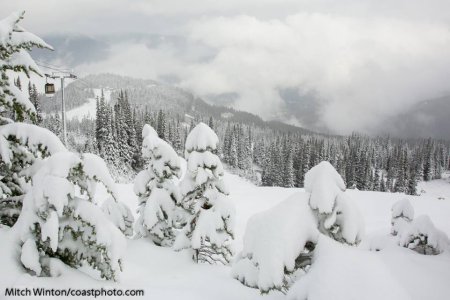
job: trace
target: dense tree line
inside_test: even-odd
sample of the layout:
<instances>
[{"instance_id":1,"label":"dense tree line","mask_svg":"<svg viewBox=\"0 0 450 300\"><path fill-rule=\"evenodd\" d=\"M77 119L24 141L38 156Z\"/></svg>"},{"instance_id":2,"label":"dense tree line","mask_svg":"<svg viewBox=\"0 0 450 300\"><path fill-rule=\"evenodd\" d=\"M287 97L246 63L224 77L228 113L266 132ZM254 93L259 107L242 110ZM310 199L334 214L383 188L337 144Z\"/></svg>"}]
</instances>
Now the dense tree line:
<instances>
[{"instance_id":1,"label":"dense tree line","mask_svg":"<svg viewBox=\"0 0 450 300\"><path fill-rule=\"evenodd\" d=\"M270 186L274 185L288 187L292 186L303 187L304 175L311 167L324 160L329 161L336 169L344 179L348 187L364 190L395 192L403 192L412 195L416 194L417 181L439 179L444 169L449 169L449 145L442 142L430 139L409 142L391 139L386 137L371 138L356 134L341 138L303 137L285 135L262 142L257 142L257 147L261 149L255 159L262 167L262 184Z\"/></svg>"},{"instance_id":2,"label":"dense tree line","mask_svg":"<svg viewBox=\"0 0 450 300\"><path fill-rule=\"evenodd\" d=\"M439 179L443 171L449 169L450 146L448 142L431 139L403 140L387 137L370 137L355 133L349 136L328 136L292 130L278 130L254 124L231 122L225 118L215 118L205 115L197 114L193 116L170 110L156 110L144 105L131 105L126 91L118 91L109 104L103 95L97 100L97 110L95 122L86 119L81 121L71 120L68 124L71 147L81 151L97 153L106 160L115 176L120 175L130 178L138 171L142 170L143 162L139 154L142 143L141 133L144 124L150 124L157 132L159 137L168 142L179 155L183 155L186 136L191 129L202 120L216 131L221 141L218 152L231 171L255 180L266 186L303 187L305 173L313 166L324 160L329 161L343 178L348 187L363 190L402 192L409 194L416 194L417 181ZM43 121L44 126L54 131L60 128L58 115L49 115Z\"/></svg>"}]
</instances>

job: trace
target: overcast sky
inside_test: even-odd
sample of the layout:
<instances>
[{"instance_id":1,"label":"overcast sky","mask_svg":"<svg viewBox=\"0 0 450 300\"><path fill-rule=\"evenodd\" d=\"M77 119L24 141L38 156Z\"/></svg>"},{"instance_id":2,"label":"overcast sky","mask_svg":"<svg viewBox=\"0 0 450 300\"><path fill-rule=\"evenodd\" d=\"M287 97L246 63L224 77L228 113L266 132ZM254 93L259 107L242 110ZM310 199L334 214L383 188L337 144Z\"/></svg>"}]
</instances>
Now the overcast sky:
<instances>
[{"instance_id":1,"label":"overcast sky","mask_svg":"<svg viewBox=\"0 0 450 300\"><path fill-rule=\"evenodd\" d=\"M0 0L0 18L12 11L26 9L26 16L23 26L40 36L78 34L92 36L126 36L131 33L151 34L169 37L151 45L139 40L131 41L118 38L104 58L76 65L76 70L85 74L93 72L111 72L138 77L157 79L166 76L177 78L177 84L201 96L232 93L238 94L234 107L258 113L265 118L275 118L287 108L278 90L286 88L295 88L316 94L320 109L318 122L339 133L347 133L356 129L369 132L378 126L385 118L398 113L421 100L450 94L450 1L446 0L316 0L312 1L248 0L207 1L203 0L180 1L162 0L41 0L37 1L11 0ZM301 125L302 120L290 120Z\"/></svg>"}]
</instances>

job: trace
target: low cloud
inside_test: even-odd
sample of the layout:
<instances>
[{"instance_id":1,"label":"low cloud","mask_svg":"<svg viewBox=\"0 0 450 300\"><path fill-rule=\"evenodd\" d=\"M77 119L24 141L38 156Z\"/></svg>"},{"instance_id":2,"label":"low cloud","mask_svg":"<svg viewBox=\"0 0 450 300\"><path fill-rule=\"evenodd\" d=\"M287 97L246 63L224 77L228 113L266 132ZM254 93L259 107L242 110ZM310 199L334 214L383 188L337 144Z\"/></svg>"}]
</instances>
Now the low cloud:
<instances>
[{"instance_id":1,"label":"low cloud","mask_svg":"<svg viewBox=\"0 0 450 300\"><path fill-rule=\"evenodd\" d=\"M193 44L210 52L207 59L193 59L194 55L184 55L182 49L175 49L164 43L152 48L143 44L119 45L110 53L116 53L103 62L82 66L84 71L114 71L139 77L156 78L172 73L180 79L179 84L200 95L236 93L235 107L257 113L268 119L279 118L285 109L285 103L278 91L284 88L296 88L314 91L321 102L319 116L322 123L334 132L345 133L355 130L372 131L388 116L396 114L420 100L439 96L448 92L447 78L450 74L450 33L445 25L383 18L373 18L340 17L327 14L298 13L282 19L263 20L249 16L202 18L186 25L184 38L187 50Z\"/></svg>"},{"instance_id":2,"label":"low cloud","mask_svg":"<svg viewBox=\"0 0 450 300\"><path fill-rule=\"evenodd\" d=\"M171 1L143 1L107 0L91 1L72 1L56 14L44 11L37 4L26 4L32 16L29 25L46 34L61 31L97 35L109 35L109 56L95 62L83 63L76 67L80 73L112 72L138 77L157 79L169 79L201 96L233 94L233 106L259 114L267 119L282 118L287 114L291 123L305 124L303 119L294 119L288 110L296 103L286 103L279 91L296 89L315 95L318 119L315 125L327 127L331 132L348 133L354 130L376 132L384 120L401 112L419 101L450 93L447 82L450 74L450 60L449 3L441 0L428 1L425 8L422 1L331 1L327 0L309 1L227 1L220 5L212 1L196 0L184 6ZM115 32L123 34L134 32L160 35L161 41L152 44L141 39L113 39ZM57 10L59 0L44 0ZM3 7L9 9L19 5L8 2ZM61 26L55 24L60 19Z\"/></svg>"}]
</instances>

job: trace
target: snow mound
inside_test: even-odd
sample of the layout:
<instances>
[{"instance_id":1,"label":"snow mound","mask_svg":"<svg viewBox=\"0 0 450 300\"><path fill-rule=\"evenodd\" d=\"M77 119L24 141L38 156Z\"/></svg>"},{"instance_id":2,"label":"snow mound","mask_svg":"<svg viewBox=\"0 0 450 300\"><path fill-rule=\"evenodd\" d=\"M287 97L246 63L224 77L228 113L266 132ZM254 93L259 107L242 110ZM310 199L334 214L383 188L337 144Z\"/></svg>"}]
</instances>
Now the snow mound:
<instances>
[{"instance_id":1,"label":"snow mound","mask_svg":"<svg viewBox=\"0 0 450 300\"><path fill-rule=\"evenodd\" d=\"M301 193L296 193L273 208L264 212L256 214L249 219L244 237L244 247L237 261L233 267L232 276L244 284L253 287L257 287L263 292L267 292L273 289L282 289L287 273L295 271L296 264L296 260L302 253L306 247L308 242L316 244L318 238L319 232L317 228L317 220L311 210L309 209L306 195Z\"/></svg>"},{"instance_id":2,"label":"snow mound","mask_svg":"<svg viewBox=\"0 0 450 300\"><path fill-rule=\"evenodd\" d=\"M404 199L397 201L392 207L391 212L392 210L392 218L400 218L398 217L404 218L410 221L414 220L414 209L408 199Z\"/></svg>"},{"instance_id":3,"label":"snow mound","mask_svg":"<svg viewBox=\"0 0 450 300\"><path fill-rule=\"evenodd\" d=\"M311 300L324 299L343 300L354 299L377 300L381 299L388 300L395 300L412 299L396 280L389 269L385 265L377 256L376 252L365 251L352 247L338 243L323 236L319 240L318 244L314 252L314 263L306 275L301 277L290 289L287 298L291 300Z\"/></svg>"},{"instance_id":4,"label":"snow mound","mask_svg":"<svg viewBox=\"0 0 450 300\"><path fill-rule=\"evenodd\" d=\"M436 228L429 217L425 215L421 215L415 219L403 230L399 234L399 244L404 247L411 249L422 254L439 254L448 249L450 242L446 234Z\"/></svg>"},{"instance_id":5,"label":"snow mound","mask_svg":"<svg viewBox=\"0 0 450 300\"><path fill-rule=\"evenodd\" d=\"M413 220L414 216L414 209L408 199L403 199L396 202L391 208L392 216L391 224L392 224L391 234L396 235L401 232L407 228L409 223Z\"/></svg>"}]
</instances>

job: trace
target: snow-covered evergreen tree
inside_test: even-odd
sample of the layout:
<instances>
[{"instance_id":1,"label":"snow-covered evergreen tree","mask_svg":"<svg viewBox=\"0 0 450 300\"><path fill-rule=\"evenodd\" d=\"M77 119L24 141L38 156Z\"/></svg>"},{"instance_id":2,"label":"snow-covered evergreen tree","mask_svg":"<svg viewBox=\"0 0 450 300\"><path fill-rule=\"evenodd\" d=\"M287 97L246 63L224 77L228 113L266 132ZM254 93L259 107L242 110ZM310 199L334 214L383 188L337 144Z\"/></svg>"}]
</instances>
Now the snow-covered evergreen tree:
<instances>
[{"instance_id":1,"label":"snow-covered evergreen tree","mask_svg":"<svg viewBox=\"0 0 450 300\"><path fill-rule=\"evenodd\" d=\"M159 137L164 140L166 139L166 116L163 110L159 110L157 118L157 132Z\"/></svg>"},{"instance_id":2,"label":"snow-covered evergreen tree","mask_svg":"<svg viewBox=\"0 0 450 300\"><path fill-rule=\"evenodd\" d=\"M38 275L49 276L53 274L49 261L55 257L75 269L84 266L97 270L102 278L109 280L117 280L121 269L122 257L126 248L126 241L122 233L108 218L95 203L95 189L97 183L102 183L113 198L117 199L114 183L103 160L94 154L77 154L69 152L59 152L42 161L36 163L25 172L32 178L32 186L24 199L23 211L18 221L22 230L22 242L21 261L24 267Z\"/></svg>"},{"instance_id":3,"label":"snow-covered evergreen tree","mask_svg":"<svg viewBox=\"0 0 450 300\"><path fill-rule=\"evenodd\" d=\"M112 197L110 197L104 201L101 207L102 211L107 215L109 219L125 236L132 237L134 233L133 227L134 221L134 217L129 207L122 202L116 200Z\"/></svg>"},{"instance_id":4,"label":"snow-covered evergreen tree","mask_svg":"<svg viewBox=\"0 0 450 300\"><path fill-rule=\"evenodd\" d=\"M175 249L191 248L194 250L193 257L194 261L212 263L219 262L225 264L230 262L232 255L231 243L234 237L234 208L227 198L228 193L223 182L224 170L219 158L216 154L219 141L215 132L204 123L199 123L189 134L186 140L185 151L185 157L187 161L187 171L181 185L184 198L182 204L185 209L189 211L190 215L186 226L178 236L174 245Z\"/></svg>"},{"instance_id":5,"label":"snow-covered evergreen tree","mask_svg":"<svg viewBox=\"0 0 450 300\"><path fill-rule=\"evenodd\" d=\"M117 102L114 107L114 116L116 135L116 142L118 153L125 167L131 167L133 153L134 149L131 149L128 143L129 139L130 139L129 134L130 130L128 129L127 116L128 107L125 93L121 91L118 98Z\"/></svg>"},{"instance_id":6,"label":"snow-covered evergreen tree","mask_svg":"<svg viewBox=\"0 0 450 300\"><path fill-rule=\"evenodd\" d=\"M309 202L309 206L317 216L319 225L319 231L323 234L331 237L337 241L352 245L358 244L361 240L364 230L363 222L360 214L356 206L350 198L344 193L346 188L342 178L329 162L323 161L311 169L305 176L305 191L310 193Z\"/></svg>"},{"instance_id":7,"label":"snow-covered evergreen tree","mask_svg":"<svg viewBox=\"0 0 450 300\"><path fill-rule=\"evenodd\" d=\"M11 226L16 222L21 210L23 198L27 188L27 177L22 173L26 168L31 166L35 161L49 156L54 153L67 150L56 136L48 130L31 124L21 123L10 123L0 127L0 223Z\"/></svg>"},{"instance_id":8,"label":"snow-covered evergreen tree","mask_svg":"<svg viewBox=\"0 0 450 300\"><path fill-rule=\"evenodd\" d=\"M28 52L35 48L46 48L51 49L51 47L38 37L22 28L19 23L24 17L24 12L14 13L0 21L0 126L9 123L13 120L22 121L28 116L35 119L35 109L33 105L30 101L28 93L20 90L14 83L13 73L23 73L28 77L33 73L42 76L37 65L33 60Z\"/></svg>"},{"instance_id":9,"label":"snow-covered evergreen tree","mask_svg":"<svg viewBox=\"0 0 450 300\"><path fill-rule=\"evenodd\" d=\"M166 142L158 137L157 133L150 125L145 124L142 133L143 142L142 149L143 158L147 160L148 164L146 168L138 174L135 180L134 191L139 198L139 207L138 211L139 217L136 223L136 231L142 236L149 236L155 244L163 246L171 246L175 238L175 229L180 227L179 215L177 211L177 207L180 203L181 199L177 184L181 173L179 157L170 145Z\"/></svg>"},{"instance_id":10,"label":"snow-covered evergreen tree","mask_svg":"<svg viewBox=\"0 0 450 300\"><path fill-rule=\"evenodd\" d=\"M31 81L30 81L28 86L28 90L29 96L31 102L35 108L35 112L36 116L34 120L34 124L38 125L41 124L43 119L41 111L41 107L39 97L36 86L35 84L31 84Z\"/></svg>"}]
</instances>

